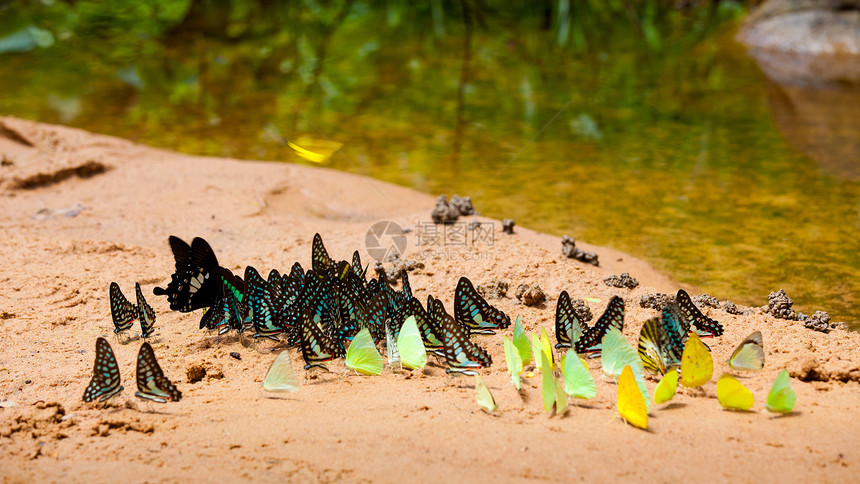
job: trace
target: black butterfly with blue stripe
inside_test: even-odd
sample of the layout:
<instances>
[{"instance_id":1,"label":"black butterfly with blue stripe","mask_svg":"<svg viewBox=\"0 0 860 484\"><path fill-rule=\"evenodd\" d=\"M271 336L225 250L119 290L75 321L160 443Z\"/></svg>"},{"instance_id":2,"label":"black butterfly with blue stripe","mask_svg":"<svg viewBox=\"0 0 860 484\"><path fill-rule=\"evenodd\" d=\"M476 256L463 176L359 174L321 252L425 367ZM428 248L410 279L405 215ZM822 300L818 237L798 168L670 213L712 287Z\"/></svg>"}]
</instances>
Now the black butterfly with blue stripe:
<instances>
[{"instance_id":1,"label":"black butterfly with blue stripe","mask_svg":"<svg viewBox=\"0 0 860 484\"><path fill-rule=\"evenodd\" d=\"M469 375L477 375L477 369L490 366L492 362L490 355L478 345L469 340L468 334L462 325L454 320L452 316L448 314L440 300L434 298L433 302L434 306L433 313L436 318L436 322L441 330L443 337L445 359L449 367L445 373L455 373Z\"/></svg>"},{"instance_id":2,"label":"black butterfly with blue stripe","mask_svg":"<svg viewBox=\"0 0 860 484\"><path fill-rule=\"evenodd\" d=\"M602 340L610 328L615 327L623 331L623 324L625 308L623 299L618 296L613 296L609 302L606 309L594 326L585 331L575 346L576 353L591 353L595 356L602 350Z\"/></svg>"},{"instance_id":3,"label":"black butterfly with blue stripe","mask_svg":"<svg viewBox=\"0 0 860 484\"><path fill-rule=\"evenodd\" d=\"M495 334L494 330L507 328L511 323L510 318L503 312L491 305L477 292L469 279L461 276L455 292L454 313L456 322L468 328L471 333L482 334Z\"/></svg>"},{"instance_id":4,"label":"black butterfly with blue stripe","mask_svg":"<svg viewBox=\"0 0 860 484\"><path fill-rule=\"evenodd\" d=\"M102 402L120 393L123 389L119 369L114 352L105 338L99 337L96 342L96 353L93 371L93 375L88 385L85 390L83 397L83 402L91 402L98 398Z\"/></svg>"},{"instance_id":5,"label":"black butterfly with blue stripe","mask_svg":"<svg viewBox=\"0 0 860 484\"><path fill-rule=\"evenodd\" d=\"M680 288L676 296L676 301L681 315L681 319L680 323L682 332L686 335L691 331L696 331L698 335L703 337L720 336L724 333L723 327L719 322L704 315L693 302L687 292Z\"/></svg>"},{"instance_id":6,"label":"black butterfly with blue stripe","mask_svg":"<svg viewBox=\"0 0 860 484\"><path fill-rule=\"evenodd\" d=\"M165 403L168 401L178 401L182 398L182 394L176 387L164 374L156 359L153 349L149 343L144 342L139 351L137 362L136 375L137 391L135 395L140 398L146 399L160 403Z\"/></svg>"},{"instance_id":7,"label":"black butterfly with blue stripe","mask_svg":"<svg viewBox=\"0 0 860 484\"><path fill-rule=\"evenodd\" d=\"M562 291L558 300L555 317L555 330L557 342L555 348L571 348L573 344L571 340L571 335L577 332L577 327L580 336L589 330L589 326L584 321L580 321L575 312L569 295L566 291Z\"/></svg>"},{"instance_id":8,"label":"black butterfly with blue stripe","mask_svg":"<svg viewBox=\"0 0 860 484\"><path fill-rule=\"evenodd\" d=\"M326 363L332 360L343 356L342 346L334 343L331 339L314 320L312 312L309 308L304 308L300 315L300 344L303 358L306 364L304 367L307 370L315 367L328 370Z\"/></svg>"},{"instance_id":9,"label":"black butterfly with blue stripe","mask_svg":"<svg viewBox=\"0 0 860 484\"><path fill-rule=\"evenodd\" d=\"M138 308L127 299L116 282L111 282L109 290L109 299L113 324L115 325L114 333L118 334L129 329L133 326L133 322L139 317Z\"/></svg>"}]
</instances>

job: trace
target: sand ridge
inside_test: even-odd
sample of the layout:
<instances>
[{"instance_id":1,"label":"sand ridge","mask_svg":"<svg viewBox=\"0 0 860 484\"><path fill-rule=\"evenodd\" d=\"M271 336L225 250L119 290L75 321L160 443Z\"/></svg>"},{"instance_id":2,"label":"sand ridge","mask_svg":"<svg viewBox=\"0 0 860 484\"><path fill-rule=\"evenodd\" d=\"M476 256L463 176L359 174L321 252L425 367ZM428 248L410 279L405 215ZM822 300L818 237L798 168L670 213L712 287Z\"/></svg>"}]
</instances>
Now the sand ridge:
<instances>
[{"instance_id":1,"label":"sand ridge","mask_svg":"<svg viewBox=\"0 0 860 484\"><path fill-rule=\"evenodd\" d=\"M641 294L677 291L677 283L624 253L576 242L600 256L601 268L563 258L558 239L517 226L515 235L502 235L499 222L478 216L467 218L495 224L493 244L434 247L432 257L415 243L433 205L433 197L374 180L317 167L186 156L72 129L1 117L0 151L14 164L0 168L3 238L0 253L0 400L16 404L0 410L1 475L6 482L57 480L150 480L375 481L563 481L601 479L676 481L683 479L769 481L786 480L844 481L856 474L860 453L855 443L860 426L854 417L860 406L860 334L834 331L828 335L804 329L801 323L775 319L756 310L742 317L706 307L703 311L726 327L723 337L709 340L715 364L714 379L700 391L683 391L671 404L653 406L647 433L623 424L614 412L615 385L601 376L599 359L588 361L599 395L560 418L543 414L538 377L525 380L523 393L514 391L505 368L501 334L474 338L492 355L494 366L481 372L500 409L489 416L476 407L472 378L449 378L436 361L420 372L385 372L379 377L359 377L334 362L331 374L305 376L301 390L283 399L264 398L259 385L278 350L272 343L244 344L236 336L210 337L197 330L200 315L170 312L166 300L151 295L153 286L166 284L174 267L166 237L207 238L223 265L240 273L246 265L286 272L295 260L310 267L311 237L319 231L332 257L345 260L358 248L366 261L365 234L372 223L385 219L413 229L406 257L424 262L409 276L418 299L434 294L450 309L457 280L465 274L477 285L496 278L512 285L507 298L489 300L513 318L521 314L526 330L552 329L558 293L602 299L590 307L597 317L613 294L625 298L625 337L634 344L643 322L657 312L637 305ZM154 349L164 371L183 393L182 401L164 406L134 399L134 362L141 341L119 342L112 337L107 285L117 281L128 296L139 281L158 317ZM740 379L756 396L755 412L737 413L720 410L714 388L735 345L756 328L764 333L765 371ZM104 405L84 404L80 398L91 374L96 336L107 334L119 362L125 391ZM799 398L793 415L775 419L761 412L771 382L782 367L813 381L791 380ZM545 307L525 307L511 295L519 283L539 284L549 297ZM602 278L628 271L643 284L632 290L607 287ZM83 176L74 168L97 162L105 169ZM51 183L30 185L20 183L37 175ZM74 217L60 209L83 206ZM301 368L301 355L293 353L294 367ZM33 218L43 208L52 215ZM72 175L53 176L71 168Z\"/></svg>"}]
</instances>

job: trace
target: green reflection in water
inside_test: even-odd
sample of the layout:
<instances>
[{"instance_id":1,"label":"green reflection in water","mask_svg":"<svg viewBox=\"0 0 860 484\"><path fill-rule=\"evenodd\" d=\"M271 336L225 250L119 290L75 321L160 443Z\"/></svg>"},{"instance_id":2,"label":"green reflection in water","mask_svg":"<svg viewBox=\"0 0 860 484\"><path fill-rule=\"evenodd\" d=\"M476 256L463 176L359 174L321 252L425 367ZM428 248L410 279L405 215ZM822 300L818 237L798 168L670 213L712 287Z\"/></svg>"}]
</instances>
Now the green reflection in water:
<instances>
[{"instance_id":1,"label":"green reflection in water","mask_svg":"<svg viewBox=\"0 0 860 484\"><path fill-rule=\"evenodd\" d=\"M203 22L188 12L188 2L150 2L122 8L123 2L86 2L55 8L22 7L0 21L0 35L31 25L52 33L55 43L20 53L0 54L0 112L48 122L58 122L189 153L298 162L283 139L303 135L329 138L346 144L330 162L333 167L413 187L427 192L470 195L484 215L517 219L518 224L557 235L565 234L632 253L703 291L749 305L764 305L768 291L785 288L800 311L828 310L836 321L860 322L860 183L829 175L784 140L771 121L764 78L731 38L733 12L705 9L682 14L672 9L648 11L652 2L638 2L639 23L596 5L565 14L566 2L552 3L549 18L541 8L480 9L474 3L438 1L424 9L405 2L336 2L323 6L312 2L268 11L255 2L233 2L230 16Z\"/></svg>"}]
</instances>

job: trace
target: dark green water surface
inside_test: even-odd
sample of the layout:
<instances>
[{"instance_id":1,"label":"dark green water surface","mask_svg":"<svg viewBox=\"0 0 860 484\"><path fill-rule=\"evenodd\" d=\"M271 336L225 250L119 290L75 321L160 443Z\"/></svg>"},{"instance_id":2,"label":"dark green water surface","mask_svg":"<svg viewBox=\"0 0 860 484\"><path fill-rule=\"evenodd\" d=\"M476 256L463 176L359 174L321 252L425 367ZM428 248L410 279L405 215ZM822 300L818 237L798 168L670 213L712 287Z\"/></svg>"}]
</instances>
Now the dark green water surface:
<instances>
[{"instance_id":1,"label":"dark green water surface","mask_svg":"<svg viewBox=\"0 0 860 484\"><path fill-rule=\"evenodd\" d=\"M771 83L733 38L741 10L725 6L683 12L659 7L660 2L635 2L632 13L617 2L537 2L513 8L489 3L436 1L417 7L411 2L273 2L209 2L223 6L206 14L189 12L189 2L81 2L0 7L0 108L0 113L77 127L188 153L304 163L285 144L283 139L308 136L345 143L327 164L337 169L375 177L431 193L471 195L479 212L559 236L563 234L629 252L703 291L747 305L765 305L769 291L785 288L799 311L827 310L836 321L860 322L860 179L821 160L820 152L841 153L842 167L860 164L860 155L841 138L808 133L817 143L813 155L794 139L814 128L785 128L786 99L816 104L816 95ZM849 145L860 146L849 128Z\"/></svg>"}]
</instances>

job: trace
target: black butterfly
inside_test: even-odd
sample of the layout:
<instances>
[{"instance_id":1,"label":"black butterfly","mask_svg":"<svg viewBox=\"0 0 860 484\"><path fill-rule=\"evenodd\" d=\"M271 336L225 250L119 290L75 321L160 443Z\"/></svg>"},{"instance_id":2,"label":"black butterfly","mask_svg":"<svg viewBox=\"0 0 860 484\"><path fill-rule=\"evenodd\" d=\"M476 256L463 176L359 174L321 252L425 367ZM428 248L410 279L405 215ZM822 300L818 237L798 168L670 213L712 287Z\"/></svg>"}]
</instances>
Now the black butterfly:
<instances>
[{"instance_id":1,"label":"black butterfly","mask_svg":"<svg viewBox=\"0 0 860 484\"><path fill-rule=\"evenodd\" d=\"M334 266L334 262L330 258L319 233L316 233L313 238L312 251L312 269L319 274L321 274L328 269Z\"/></svg>"},{"instance_id":2,"label":"black butterfly","mask_svg":"<svg viewBox=\"0 0 860 484\"><path fill-rule=\"evenodd\" d=\"M303 358L306 364L304 368L307 370L313 367L317 367L328 370L325 363L339 357L343 356L343 352L341 347L333 342L314 321L312 311L306 308L301 312L300 335L300 342Z\"/></svg>"},{"instance_id":3,"label":"black butterfly","mask_svg":"<svg viewBox=\"0 0 860 484\"><path fill-rule=\"evenodd\" d=\"M129 301L124 295L116 282L111 282L109 291L109 295L112 318L115 328L114 332L118 334L131 328L134 320L138 318L138 308Z\"/></svg>"},{"instance_id":4,"label":"black butterfly","mask_svg":"<svg viewBox=\"0 0 860 484\"><path fill-rule=\"evenodd\" d=\"M489 366L493 363L490 355L481 347L470 341L464 327L446 312L442 303L438 299L434 299L434 313L436 321L442 332L444 339L444 354L449 367L445 373L457 373L469 375L477 375L476 369Z\"/></svg>"},{"instance_id":5,"label":"black butterfly","mask_svg":"<svg viewBox=\"0 0 860 484\"><path fill-rule=\"evenodd\" d=\"M141 337L144 338L151 336L154 331L155 318L156 318L154 310L145 300L139 283L135 283L135 288L139 318L141 329Z\"/></svg>"},{"instance_id":6,"label":"black butterfly","mask_svg":"<svg viewBox=\"0 0 860 484\"><path fill-rule=\"evenodd\" d=\"M615 327L623 331L624 307L624 300L618 296L613 296L608 304L606 309L594 326L586 330L575 346L577 353L600 353L603 338L611 327Z\"/></svg>"},{"instance_id":7,"label":"black butterfly","mask_svg":"<svg viewBox=\"0 0 860 484\"><path fill-rule=\"evenodd\" d=\"M562 291L559 297L555 317L555 329L557 341L556 348L570 348L572 344L570 335L578 333L580 336L589 330L589 326L584 322L579 321L573 308L571 300L567 291Z\"/></svg>"},{"instance_id":8,"label":"black butterfly","mask_svg":"<svg viewBox=\"0 0 860 484\"><path fill-rule=\"evenodd\" d=\"M193 240L190 246L179 238L171 235L169 241L175 260L175 271L166 289L159 287L154 288L153 293L157 295L166 295L171 309L183 312L190 312L197 309L212 307L224 294L224 288L221 282L221 270L216 257L210 245L203 239L198 237Z\"/></svg>"},{"instance_id":9,"label":"black butterfly","mask_svg":"<svg viewBox=\"0 0 860 484\"><path fill-rule=\"evenodd\" d=\"M85 390L83 397L83 402L91 402L97 398L102 402L121 392L123 388L117 362L112 349L106 339L99 337L96 342L96 355L93 370L93 375L88 385Z\"/></svg>"},{"instance_id":10,"label":"black butterfly","mask_svg":"<svg viewBox=\"0 0 860 484\"><path fill-rule=\"evenodd\" d=\"M138 356L136 374L138 391L134 394L138 397L154 401L160 403L165 403L168 401L178 401L182 398L182 394L170 380L164 376L163 372L155 357L152 347L145 341L140 349Z\"/></svg>"},{"instance_id":11,"label":"black butterfly","mask_svg":"<svg viewBox=\"0 0 860 484\"><path fill-rule=\"evenodd\" d=\"M681 328L684 334L688 334L691 330L695 331L701 336L707 337L712 336L721 336L725 330L719 322L704 315L695 305L686 291L679 289L676 299L682 318L680 322Z\"/></svg>"},{"instance_id":12,"label":"black butterfly","mask_svg":"<svg viewBox=\"0 0 860 484\"><path fill-rule=\"evenodd\" d=\"M511 325L510 318L503 312L492 306L477 292L469 279L461 276L456 289L455 294L454 314L457 322L469 328L472 333L483 334L495 334L494 329L504 329Z\"/></svg>"},{"instance_id":13,"label":"black butterfly","mask_svg":"<svg viewBox=\"0 0 860 484\"><path fill-rule=\"evenodd\" d=\"M427 351L441 357L445 358L444 349L444 337L441 329L436 322L422 306L419 300L414 297L410 297L406 310L407 314L415 317L417 327L420 333L425 347Z\"/></svg>"}]
</instances>

